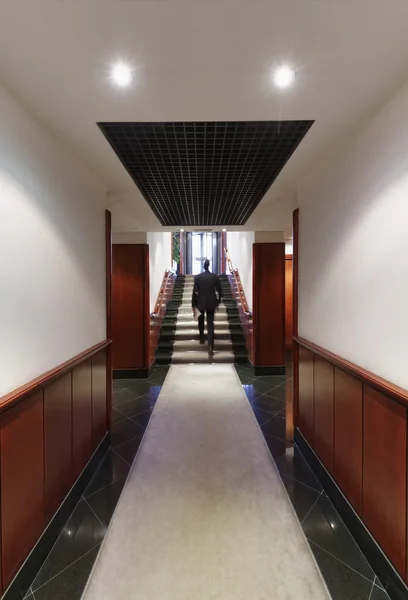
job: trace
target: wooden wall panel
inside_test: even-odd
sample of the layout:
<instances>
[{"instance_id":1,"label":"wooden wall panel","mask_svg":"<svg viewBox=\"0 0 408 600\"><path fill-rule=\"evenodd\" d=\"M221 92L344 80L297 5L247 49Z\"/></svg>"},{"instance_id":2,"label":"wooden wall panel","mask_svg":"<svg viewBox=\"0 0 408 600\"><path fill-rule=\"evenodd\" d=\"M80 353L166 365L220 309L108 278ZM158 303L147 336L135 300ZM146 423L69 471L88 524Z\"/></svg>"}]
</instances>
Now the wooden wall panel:
<instances>
[{"instance_id":1,"label":"wooden wall panel","mask_svg":"<svg viewBox=\"0 0 408 600\"><path fill-rule=\"evenodd\" d=\"M298 354L299 368L298 366L299 380L299 391L298 422L300 430L310 445L314 448L314 358L312 353L302 347L299 347Z\"/></svg>"},{"instance_id":2,"label":"wooden wall panel","mask_svg":"<svg viewBox=\"0 0 408 600\"><path fill-rule=\"evenodd\" d=\"M334 440L334 367L324 359L315 354L314 361L314 448L317 454L330 473L333 474Z\"/></svg>"},{"instance_id":3,"label":"wooden wall panel","mask_svg":"<svg viewBox=\"0 0 408 600\"><path fill-rule=\"evenodd\" d=\"M73 482L72 455L72 374L68 373L55 381L45 388L44 395L45 454L45 479L46 501L46 518L48 522L55 513L71 487Z\"/></svg>"},{"instance_id":4,"label":"wooden wall panel","mask_svg":"<svg viewBox=\"0 0 408 600\"><path fill-rule=\"evenodd\" d=\"M106 434L107 428L106 395L106 351L104 350L92 357L92 444L93 448L95 450Z\"/></svg>"},{"instance_id":5,"label":"wooden wall panel","mask_svg":"<svg viewBox=\"0 0 408 600\"><path fill-rule=\"evenodd\" d=\"M145 304L149 297L149 274L146 270L146 252L148 252L148 246L144 244L114 244L112 252L113 265L112 270L112 361L114 369L140 369L147 368L145 362L150 350L145 348L145 341L150 339L149 301Z\"/></svg>"},{"instance_id":6,"label":"wooden wall panel","mask_svg":"<svg viewBox=\"0 0 408 600\"><path fill-rule=\"evenodd\" d=\"M74 369L72 373L72 417L73 461L73 475L74 481L78 477L92 455L92 359L89 359Z\"/></svg>"},{"instance_id":7,"label":"wooden wall panel","mask_svg":"<svg viewBox=\"0 0 408 600\"><path fill-rule=\"evenodd\" d=\"M2 568L4 588L8 586L19 568L39 538L45 526L44 454L44 419L43 392L41 391L30 397L19 405L12 409L1 418L1 509L2 529L1 534L2 556Z\"/></svg>"},{"instance_id":8,"label":"wooden wall panel","mask_svg":"<svg viewBox=\"0 0 408 600\"><path fill-rule=\"evenodd\" d=\"M111 212L108 210L105 211L105 251L106 283L106 339L112 340L112 224L111 226L112 219ZM112 387L113 383L112 354L112 346L110 343L106 349L106 377L107 395L106 399L107 409L107 426L109 430L111 429L112 411L112 396L113 392Z\"/></svg>"},{"instance_id":9,"label":"wooden wall panel","mask_svg":"<svg viewBox=\"0 0 408 600\"><path fill-rule=\"evenodd\" d=\"M334 476L338 484L357 512L361 515L362 511L362 459L363 437L362 433L363 415L363 404L362 383L358 380L344 371L336 367L335 372L335 427Z\"/></svg>"},{"instance_id":10,"label":"wooden wall panel","mask_svg":"<svg viewBox=\"0 0 408 600\"><path fill-rule=\"evenodd\" d=\"M363 519L369 529L402 576L405 577L407 544L407 489L407 409L368 386L364 386L364 430L363 475Z\"/></svg>"},{"instance_id":11,"label":"wooden wall panel","mask_svg":"<svg viewBox=\"0 0 408 600\"><path fill-rule=\"evenodd\" d=\"M285 243L254 243L253 248L253 322L254 366L285 366Z\"/></svg>"},{"instance_id":12,"label":"wooden wall panel","mask_svg":"<svg viewBox=\"0 0 408 600\"><path fill-rule=\"evenodd\" d=\"M292 256L287 255L285 258L285 346L287 350L292 349L293 343L293 263Z\"/></svg>"}]
</instances>

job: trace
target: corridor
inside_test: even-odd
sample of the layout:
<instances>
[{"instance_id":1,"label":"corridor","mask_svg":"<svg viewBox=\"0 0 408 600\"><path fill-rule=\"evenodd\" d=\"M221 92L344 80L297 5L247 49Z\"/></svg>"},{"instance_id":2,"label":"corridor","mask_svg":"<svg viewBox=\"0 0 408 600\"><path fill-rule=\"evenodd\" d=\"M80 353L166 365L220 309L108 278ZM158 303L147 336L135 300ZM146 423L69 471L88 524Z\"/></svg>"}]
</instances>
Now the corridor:
<instances>
[{"instance_id":1,"label":"corridor","mask_svg":"<svg viewBox=\"0 0 408 600\"><path fill-rule=\"evenodd\" d=\"M254 377L248 366L212 365L157 367L149 380L115 380L112 445L34 582L28 600L81 600L91 571L95 568L84 598L210 598L327 598L326 585L333 600L387 600L387 595L300 452L292 441L292 370L289 362L286 377ZM287 559L296 548L296 572ZM313 556L323 576L323 584L316 569ZM178 577L169 578L170 571Z\"/></svg>"}]
</instances>

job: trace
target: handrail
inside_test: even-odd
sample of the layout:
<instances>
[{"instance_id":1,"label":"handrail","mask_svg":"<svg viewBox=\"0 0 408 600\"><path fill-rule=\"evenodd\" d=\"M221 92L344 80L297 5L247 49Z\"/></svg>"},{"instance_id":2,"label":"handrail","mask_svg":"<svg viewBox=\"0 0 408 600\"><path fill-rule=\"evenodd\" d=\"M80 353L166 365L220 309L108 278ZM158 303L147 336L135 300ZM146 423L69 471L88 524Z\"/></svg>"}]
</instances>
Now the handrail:
<instances>
[{"instance_id":1,"label":"handrail","mask_svg":"<svg viewBox=\"0 0 408 600\"><path fill-rule=\"evenodd\" d=\"M234 269L232 261L229 252L227 248L224 249L227 262L228 268L230 272L234 277L237 287L241 305L245 313L249 315L252 315L247 301L238 269Z\"/></svg>"},{"instance_id":2,"label":"handrail","mask_svg":"<svg viewBox=\"0 0 408 600\"><path fill-rule=\"evenodd\" d=\"M151 314L151 318L155 318L159 315L161 310L163 297L165 293L169 279L173 276L173 272L167 269L164 274L160 288L158 294L155 306L153 311Z\"/></svg>"},{"instance_id":3,"label":"handrail","mask_svg":"<svg viewBox=\"0 0 408 600\"><path fill-rule=\"evenodd\" d=\"M52 369L39 376L18 388L11 391L0 397L0 415L35 393L66 373L73 370L77 366L111 344L112 340L106 339L91 347Z\"/></svg>"}]
</instances>

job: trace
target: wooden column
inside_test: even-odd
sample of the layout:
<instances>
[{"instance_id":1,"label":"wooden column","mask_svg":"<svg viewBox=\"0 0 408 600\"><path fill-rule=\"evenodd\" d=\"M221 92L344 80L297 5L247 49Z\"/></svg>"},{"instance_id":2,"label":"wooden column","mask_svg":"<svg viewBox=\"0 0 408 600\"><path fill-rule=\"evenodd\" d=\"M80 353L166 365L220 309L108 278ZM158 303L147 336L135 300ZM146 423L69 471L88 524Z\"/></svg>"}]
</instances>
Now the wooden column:
<instances>
[{"instance_id":1,"label":"wooden column","mask_svg":"<svg viewBox=\"0 0 408 600\"><path fill-rule=\"evenodd\" d=\"M114 244L112 254L112 340L112 362L115 376L125 377L144 377L148 375L149 367L150 323L149 298L149 250L147 244Z\"/></svg>"},{"instance_id":2,"label":"wooden column","mask_svg":"<svg viewBox=\"0 0 408 600\"><path fill-rule=\"evenodd\" d=\"M253 364L255 374L268 374L277 375L285 373L285 243L255 243L253 247Z\"/></svg>"}]
</instances>

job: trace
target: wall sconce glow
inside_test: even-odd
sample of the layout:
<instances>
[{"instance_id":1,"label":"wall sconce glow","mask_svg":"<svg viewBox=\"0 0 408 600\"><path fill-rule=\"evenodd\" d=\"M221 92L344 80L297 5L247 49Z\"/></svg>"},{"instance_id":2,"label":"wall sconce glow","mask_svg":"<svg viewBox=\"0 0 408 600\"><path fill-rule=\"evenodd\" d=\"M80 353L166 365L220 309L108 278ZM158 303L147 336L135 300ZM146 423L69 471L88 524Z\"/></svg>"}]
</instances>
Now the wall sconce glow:
<instances>
[{"instance_id":1,"label":"wall sconce glow","mask_svg":"<svg viewBox=\"0 0 408 600\"><path fill-rule=\"evenodd\" d=\"M290 87L293 83L295 79L296 74L294 70L287 66L281 66L274 72L273 77L273 82L275 86L282 89Z\"/></svg>"},{"instance_id":2,"label":"wall sconce glow","mask_svg":"<svg viewBox=\"0 0 408 600\"><path fill-rule=\"evenodd\" d=\"M113 65L111 73L111 79L117 86L122 87L127 87L131 84L133 80L133 76L132 69L126 64L122 62L118 62Z\"/></svg>"}]
</instances>

